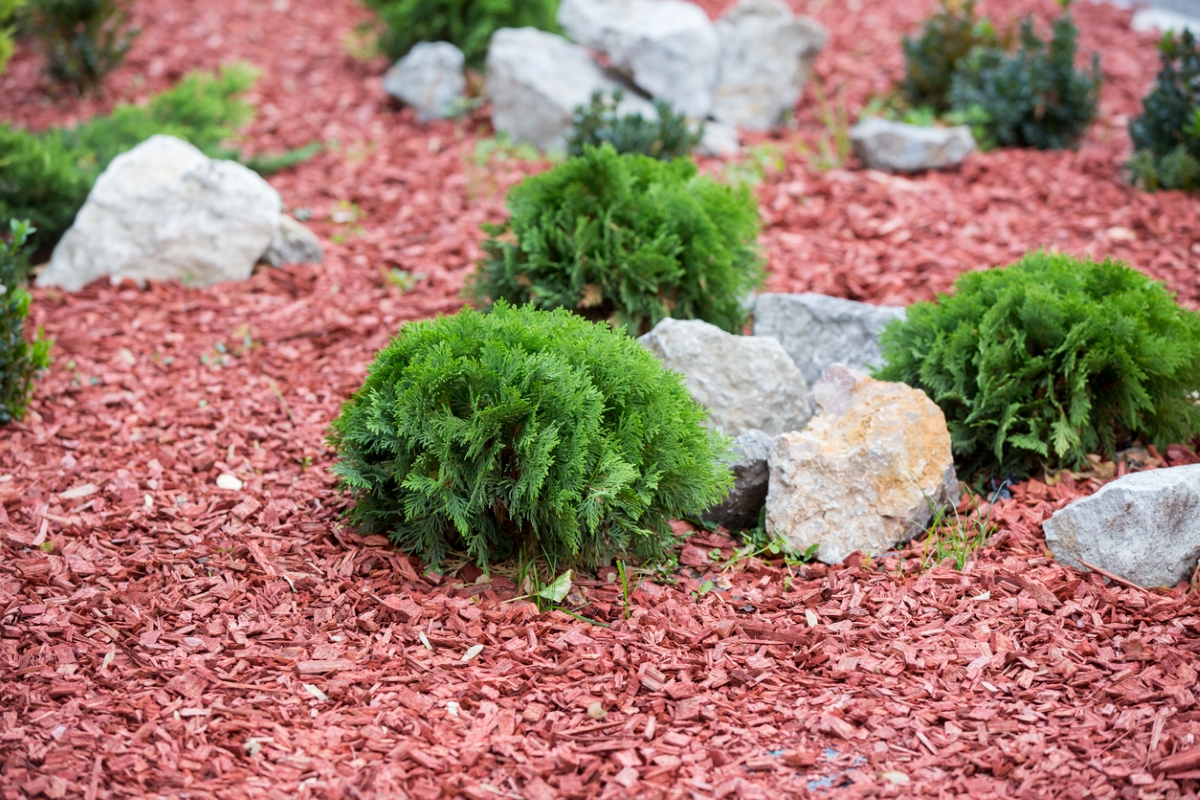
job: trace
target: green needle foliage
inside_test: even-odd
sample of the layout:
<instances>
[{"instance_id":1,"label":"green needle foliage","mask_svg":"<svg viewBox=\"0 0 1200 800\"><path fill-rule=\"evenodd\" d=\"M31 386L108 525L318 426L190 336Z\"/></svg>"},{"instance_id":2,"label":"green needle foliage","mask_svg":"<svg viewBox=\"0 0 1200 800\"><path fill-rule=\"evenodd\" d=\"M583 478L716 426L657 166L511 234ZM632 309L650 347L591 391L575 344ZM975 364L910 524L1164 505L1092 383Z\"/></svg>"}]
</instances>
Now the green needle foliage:
<instances>
[{"instance_id":1,"label":"green needle foliage","mask_svg":"<svg viewBox=\"0 0 1200 800\"><path fill-rule=\"evenodd\" d=\"M696 147L703 135L703 123L693 131L682 113L675 112L671 104L665 101L656 101L655 106L658 120L648 120L639 113L620 115L618 109L624 93L618 88L608 100L602 91L594 92L589 106L578 106L574 113L572 130L567 139L567 153L573 157L582 156L586 146L598 147L605 143L611 144L618 153L637 153L664 161L686 156Z\"/></svg>"},{"instance_id":2,"label":"green needle foliage","mask_svg":"<svg viewBox=\"0 0 1200 800\"><path fill-rule=\"evenodd\" d=\"M355 501L349 517L365 532L388 535L400 548L437 564L451 550L464 550L482 566L517 554L596 566L613 556L631 552L641 559L658 560L672 537L668 520L701 512L726 495L730 481L726 468L717 462L728 442L703 427L704 410L690 398L678 375L669 372L634 339L561 310L550 312L498 302L490 314L467 309L456 315L407 324L376 358L363 387L348 401L333 424L330 440L341 456L334 470Z\"/></svg>"},{"instance_id":3,"label":"green needle foliage","mask_svg":"<svg viewBox=\"0 0 1200 800\"><path fill-rule=\"evenodd\" d=\"M23 417L32 389L32 381L36 371L48 367L51 342L43 338L40 329L31 343L26 340L23 328L29 310L30 298L21 285L17 267L17 255L31 231L27 221L10 220L11 240L7 243L0 242L0 426Z\"/></svg>"},{"instance_id":4,"label":"green needle foliage","mask_svg":"<svg viewBox=\"0 0 1200 800\"><path fill-rule=\"evenodd\" d=\"M23 4L23 0L0 0L0 74L3 74L14 51L14 43L15 27L13 23L17 12Z\"/></svg>"},{"instance_id":5,"label":"green needle foliage","mask_svg":"<svg viewBox=\"0 0 1200 800\"><path fill-rule=\"evenodd\" d=\"M702 319L733 333L742 331L747 316L740 300L761 283L763 272L756 241L760 225L756 200L747 186L731 187L699 174L690 158L666 162L635 154L619 155L608 143L599 148L586 147L582 156L566 161L547 173L527 178L508 192L507 205L511 215L505 224L485 226L484 254L469 290L481 301L531 302L541 309L569 308L592 320L609 320L635 334L647 331L664 318Z\"/></svg>"},{"instance_id":6,"label":"green needle foliage","mask_svg":"<svg viewBox=\"0 0 1200 800\"><path fill-rule=\"evenodd\" d=\"M1195 35L1186 28L1181 35L1165 34L1159 45L1162 64L1154 88L1143 100L1143 113L1130 123L1130 134L1137 152L1129 165L1136 182L1148 189L1182 189L1188 191L1200 190L1200 53Z\"/></svg>"},{"instance_id":7,"label":"green needle foliage","mask_svg":"<svg viewBox=\"0 0 1200 800\"><path fill-rule=\"evenodd\" d=\"M1080 260L1065 255L1037 252L1008 267L964 274L954 284L954 294L909 307L906 321L891 323L881 338L886 366L877 373L881 379L905 382L926 392L945 412L957 460L966 473L1019 478L1045 471L1083 467L1089 453L1113 454L1116 446L1135 436L1159 446L1188 441L1200 430L1200 410L1194 393L1200 390L1200 315L1181 308L1163 286L1119 262Z\"/></svg>"},{"instance_id":8,"label":"green needle foliage","mask_svg":"<svg viewBox=\"0 0 1200 800\"><path fill-rule=\"evenodd\" d=\"M26 28L36 37L47 60L47 71L54 80L68 85L80 92L92 91L98 88L106 75L121 63L138 31L128 29L128 9L132 0L30 0Z\"/></svg>"},{"instance_id":9,"label":"green needle foliage","mask_svg":"<svg viewBox=\"0 0 1200 800\"><path fill-rule=\"evenodd\" d=\"M916 109L929 109L938 114L951 111L950 91L953 78L961 62L977 47L993 48L1000 45L994 28L988 19L977 15L975 0L941 0L941 9L925 22L919 36L915 38L905 37L902 44L906 62L905 73L900 89L910 107Z\"/></svg>"}]
</instances>

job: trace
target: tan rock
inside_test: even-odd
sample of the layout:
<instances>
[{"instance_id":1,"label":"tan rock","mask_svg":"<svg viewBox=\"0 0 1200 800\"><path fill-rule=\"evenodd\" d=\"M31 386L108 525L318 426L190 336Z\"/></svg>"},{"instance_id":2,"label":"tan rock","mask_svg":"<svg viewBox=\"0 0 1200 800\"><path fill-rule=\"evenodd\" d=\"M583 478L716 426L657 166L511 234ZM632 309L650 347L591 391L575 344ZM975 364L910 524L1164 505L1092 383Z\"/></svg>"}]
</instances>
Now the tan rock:
<instances>
[{"instance_id":1,"label":"tan rock","mask_svg":"<svg viewBox=\"0 0 1200 800\"><path fill-rule=\"evenodd\" d=\"M931 519L930 501L938 508L954 500L957 487L948 432L942 411L921 391L903 384L878 381L838 364L829 366L812 390L820 410L803 431L777 435L769 461L770 481L766 509L766 529L787 539L800 553L817 543L817 558L826 563L837 563L856 550L878 555L921 532Z\"/></svg>"}]
</instances>

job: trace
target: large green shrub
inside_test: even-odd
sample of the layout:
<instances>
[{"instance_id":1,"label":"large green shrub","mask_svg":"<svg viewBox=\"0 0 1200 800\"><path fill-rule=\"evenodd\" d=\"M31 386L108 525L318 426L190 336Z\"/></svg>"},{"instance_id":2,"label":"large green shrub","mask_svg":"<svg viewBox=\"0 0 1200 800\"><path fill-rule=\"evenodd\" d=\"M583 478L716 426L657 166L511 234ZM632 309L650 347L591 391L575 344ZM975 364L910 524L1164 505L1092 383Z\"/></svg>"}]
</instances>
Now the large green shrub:
<instances>
[{"instance_id":1,"label":"large green shrub","mask_svg":"<svg viewBox=\"0 0 1200 800\"><path fill-rule=\"evenodd\" d=\"M941 0L941 9L925 22L919 35L915 38L905 37L902 44L905 57L905 76L899 88L912 109L924 108L940 114L951 110L950 91L953 77L960 63L977 47L997 47L999 43L995 30L988 19L977 15L975 0Z\"/></svg>"},{"instance_id":2,"label":"large green shrub","mask_svg":"<svg viewBox=\"0 0 1200 800\"><path fill-rule=\"evenodd\" d=\"M945 412L957 460L968 474L983 470L998 478L1082 466L1089 453L1112 454L1117 446L1135 436L1160 446L1187 441L1200 430L1200 410L1194 393L1200 389L1200 315L1179 307L1165 287L1117 261L1081 261L1066 255L1037 252L1008 267L964 274L954 283L954 294L911 306L904 321L891 323L881 338L886 364L877 377L904 382L925 391Z\"/></svg>"},{"instance_id":3,"label":"large green shrub","mask_svg":"<svg viewBox=\"0 0 1200 800\"><path fill-rule=\"evenodd\" d=\"M27 29L36 37L47 60L47 70L52 78L83 92L96 89L107 74L120 64L137 34L128 28L128 9L132 0L29 0Z\"/></svg>"},{"instance_id":4,"label":"large green shrub","mask_svg":"<svg viewBox=\"0 0 1200 800\"><path fill-rule=\"evenodd\" d=\"M636 153L661 160L668 160L689 155L703 137L703 123L693 130L683 114L675 111L669 102L661 101L655 103L657 120L644 118L640 113L619 114L618 107L624 95L619 88L608 99L601 90L594 93L589 105L576 107L573 118L573 127L567 138L567 153L574 158L583 154L585 147L598 147L605 143L610 143L619 154Z\"/></svg>"},{"instance_id":5,"label":"large green shrub","mask_svg":"<svg viewBox=\"0 0 1200 800\"><path fill-rule=\"evenodd\" d=\"M500 28L534 27L545 31L558 31L556 17L558 0L364 0L365 5L376 12L381 23L380 46L393 60L402 57L418 43L444 41L454 44L462 50L468 65L482 69L492 34Z\"/></svg>"},{"instance_id":6,"label":"large green shrub","mask_svg":"<svg viewBox=\"0 0 1200 800\"><path fill-rule=\"evenodd\" d=\"M40 329L30 343L24 333L24 321L28 315L30 298L21 285L16 256L24 243L30 230L28 222L10 220L11 239L7 244L0 240L0 426L23 417L32 388L32 380L35 373L49 365L50 342L43 338Z\"/></svg>"},{"instance_id":7,"label":"large green shrub","mask_svg":"<svg viewBox=\"0 0 1200 800\"><path fill-rule=\"evenodd\" d=\"M13 53L14 47L14 41L15 27L12 23L17 12L23 4L23 0L0 0L0 75L4 72Z\"/></svg>"},{"instance_id":8,"label":"large green shrub","mask_svg":"<svg viewBox=\"0 0 1200 800\"><path fill-rule=\"evenodd\" d=\"M1143 100L1143 113L1130 123L1130 133L1136 152L1130 166L1136 181L1150 190L1159 188L1193 190L1200 189L1200 53L1195 35L1185 28L1181 35L1165 34L1159 45L1162 64L1154 88Z\"/></svg>"},{"instance_id":9,"label":"large green shrub","mask_svg":"<svg viewBox=\"0 0 1200 800\"><path fill-rule=\"evenodd\" d=\"M699 174L690 158L665 162L635 154L620 155L607 143L515 186L506 197L511 217L502 225L484 226L490 235L470 289L479 300L531 303L546 309L565 307L593 320L610 320L636 334L648 330L664 318L702 319L731 332L741 332L747 317L741 300L761 282L763 272L755 240L760 226L756 200L746 186L731 187Z\"/></svg>"},{"instance_id":10,"label":"large green shrub","mask_svg":"<svg viewBox=\"0 0 1200 800\"><path fill-rule=\"evenodd\" d=\"M701 426L706 412L692 400L678 375L669 372L636 340L563 311L548 312L498 303L488 315L468 309L456 315L407 324L377 357L362 388L348 401L332 428L331 441L341 457L334 469L353 496L352 521L366 532L388 535L401 548L436 563L450 550L465 550L481 565L518 553L595 565L626 551L648 560L660 557L671 536L669 519L701 512L723 497L729 485L728 471L715 460L724 452L725 441Z\"/></svg>"}]
</instances>

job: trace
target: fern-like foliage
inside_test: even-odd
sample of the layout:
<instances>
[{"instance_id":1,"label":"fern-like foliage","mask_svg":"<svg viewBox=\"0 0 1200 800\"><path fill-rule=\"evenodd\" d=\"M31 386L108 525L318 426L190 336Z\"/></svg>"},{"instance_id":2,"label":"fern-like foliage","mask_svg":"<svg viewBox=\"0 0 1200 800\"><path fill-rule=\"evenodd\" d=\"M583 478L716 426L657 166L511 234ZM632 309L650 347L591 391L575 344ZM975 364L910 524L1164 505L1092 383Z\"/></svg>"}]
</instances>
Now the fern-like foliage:
<instances>
[{"instance_id":1,"label":"fern-like foliage","mask_svg":"<svg viewBox=\"0 0 1200 800\"><path fill-rule=\"evenodd\" d=\"M703 137L703 122L693 130L683 114L675 111L669 102L659 100L654 104L658 120L646 119L639 113L620 115L618 108L624 93L618 88L608 99L601 90L594 93L589 105L576 107L573 118L573 127L567 138L567 152L570 157L582 156L586 146L598 147L605 143L610 143L619 154L636 153L661 160L668 160L689 155Z\"/></svg>"},{"instance_id":2,"label":"fern-like foliage","mask_svg":"<svg viewBox=\"0 0 1200 800\"><path fill-rule=\"evenodd\" d=\"M1036 252L1009 267L965 274L956 281L953 294L909 307L906 321L891 323L881 337L886 364L877 377L903 382L925 391L945 412L957 461L966 473L987 472L996 478L1083 466L1089 453L1113 454L1117 445L1135 436L1157 445L1189 441L1200 429L1200 411L1194 393L1200 389L1200 315L1179 307L1164 286L1116 261L1081 261L1066 255Z\"/></svg>"},{"instance_id":3,"label":"fern-like foliage","mask_svg":"<svg viewBox=\"0 0 1200 800\"><path fill-rule=\"evenodd\" d=\"M599 148L586 147L582 156L569 160L546 173L525 179L508 193L509 221L485 227L484 255L469 289L481 301L531 302L541 309L569 308L592 320L609 320L635 334L647 331L664 318L702 319L731 332L741 332L747 319L741 300L762 282L763 271L756 240L760 225L757 203L747 186L731 187L699 174L690 158L665 162L635 154L620 155L608 143Z\"/></svg>"},{"instance_id":4,"label":"fern-like foliage","mask_svg":"<svg viewBox=\"0 0 1200 800\"><path fill-rule=\"evenodd\" d=\"M668 520L703 511L726 494L730 480L726 468L717 462L728 442L701 426L706 412L693 401L680 380L633 339L563 311L549 312L499 302L488 315L468 309L452 316L408 324L376 358L363 387L345 404L329 439L341 456L334 469L355 501L349 516L363 531L388 535L399 547L436 564L451 550L467 551L481 566L521 551L557 563L576 562L594 566L615 555L631 553L648 560L658 560L671 537Z\"/></svg>"},{"instance_id":5,"label":"fern-like foliage","mask_svg":"<svg viewBox=\"0 0 1200 800\"><path fill-rule=\"evenodd\" d=\"M22 286L18 268L17 255L31 230L27 221L10 220L11 238L7 243L0 241L0 426L23 417L32 389L32 380L37 371L48 366L50 343L39 330L31 342L27 340L24 331L24 321L28 315L30 298Z\"/></svg>"},{"instance_id":6,"label":"fern-like foliage","mask_svg":"<svg viewBox=\"0 0 1200 800\"><path fill-rule=\"evenodd\" d=\"M977 47L994 48L1000 44L996 32L988 19L977 14L975 0L941 0L940 10L926 21L917 37L905 37L902 43L905 59L905 74L900 89L910 107L916 109L929 109L938 114L951 111L950 93L953 77L960 63Z\"/></svg>"},{"instance_id":7,"label":"fern-like foliage","mask_svg":"<svg viewBox=\"0 0 1200 800\"><path fill-rule=\"evenodd\" d=\"M27 28L37 39L46 58L48 74L55 80L81 92L92 91L99 87L105 76L121 63L138 32L129 28L127 15L132 0L29 0Z\"/></svg>"},{"instance_id":8,"label":"fern-like foliage","mask_svg":"<svg viewBox=\"0 0 1200 800\"><path fill-rule=\"evenodd\" d=\"M1186 29L1179 35L1166 33L1159 45L1162 64L1153 89L1143 100L1143 113L1130 123L1130 134L1137 152L1129 165L1136 183L1148 189L1182 189L1188 191L1200 190L1200 49L1193 31Z\"/></svg>"}]
</instances>

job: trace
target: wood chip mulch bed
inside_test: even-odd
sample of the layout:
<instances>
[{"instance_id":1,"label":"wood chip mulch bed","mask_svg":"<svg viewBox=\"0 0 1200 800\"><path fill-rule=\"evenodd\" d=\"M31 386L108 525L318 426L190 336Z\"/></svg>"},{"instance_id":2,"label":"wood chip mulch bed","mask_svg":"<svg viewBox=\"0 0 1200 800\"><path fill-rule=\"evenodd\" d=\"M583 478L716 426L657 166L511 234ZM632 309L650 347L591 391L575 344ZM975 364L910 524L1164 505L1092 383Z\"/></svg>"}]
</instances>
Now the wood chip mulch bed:
<instances>
[{"instance_id":1,"label":"wood chip mulch bed","mask_svg":"<svg viewBox=\"0 0 1200 800\"><path fill-rule=\"evenodd\" d=\"M1153 593L1061 567L1047 557L1039 524L1058 507L1099 487L1096 475L1020 483L990 511L1001 530L969 566L922 569L923 547L833 567L744 560L725 569L734 542L700 531L683 546L674 586L641 580L627 608L610 570L577 583L581 616L539 612L501 575L482 581L474 568L443 576L344 526L323 434L372 356L403 321L459 309L458 291L479 252L479 223L500 218L504 188L542 165L498 158L479 164L475 144L490 134L485 108L466 120L417 126L410 111L389 107L379 87L384 60L355 61L341 43L365 15L348 0L325 3L137 0L133 16L143 32L105 96L85 101L54 96L39 81L37 56L21 49L0 82L0 111L22 125L60 124L164 88L189 69L245 58L263 68L246 147L259 152L337 141L313 161L272 179L290 208L308 208L327 248L326 264L264 271L245 284L202 289L94 285L75 295L35 289L34 318L56 341L54 368L38 386L31 414L0 437L0 798L109 797L788 797L793 796L1184 797L1200 789L1200 713L1195 694L1200 610L1187 587ZM898 178L854 169L812 170L795 143L821 137L813 92L800 105L797 129L771 140L761 193L772 290L812 290L888 304L930 298L963 271L1008 262L1031 247L1116 256L1167 282L1191 308L1200 305L1198 201L1177 193L1139 194L1122 181L1127 121L1158 68L1150 37L1129 32L1130 11L1079 3L1083 50L1102 49L1106 82L1100 117L1078 152L976 154L956 173ZM933 5L810 2L807 6L833 33L817 77L855 113L900 70L899 40ZM1200 461L1179 445L1133 463L1142 469ZM1045 18L1054 3L994 2L985 10L1002 19L1032 8ZM424 275L406 290L385 277L392 268ZM236 476L241 490L218 489L220 475Z\"/></svg>"}]
</instances>

